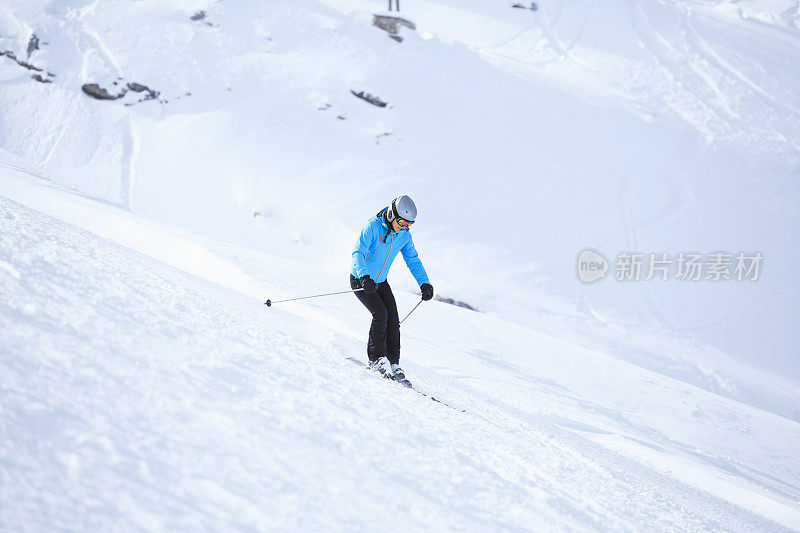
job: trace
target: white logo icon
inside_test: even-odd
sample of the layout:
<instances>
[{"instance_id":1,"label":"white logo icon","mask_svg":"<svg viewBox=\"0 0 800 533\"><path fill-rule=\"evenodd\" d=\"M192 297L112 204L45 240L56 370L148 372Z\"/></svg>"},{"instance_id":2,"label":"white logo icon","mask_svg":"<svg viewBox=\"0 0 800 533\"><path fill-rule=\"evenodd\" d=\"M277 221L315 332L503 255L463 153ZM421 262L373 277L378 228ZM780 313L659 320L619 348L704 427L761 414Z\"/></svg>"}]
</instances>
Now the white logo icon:
<instances>
[{"instance_id":1,"label":"white logo icon","mask_svg":"<svg viewBox=\"0 0 800 533\"><path fill-rule=\"evenodd\" d=\"M592 283L600 279L604 278L609 266L608 261L600 254L594 250L586 249L579 254L577 263L578 275L579 279L584 283Z\"/></svg>"}]
</instances>

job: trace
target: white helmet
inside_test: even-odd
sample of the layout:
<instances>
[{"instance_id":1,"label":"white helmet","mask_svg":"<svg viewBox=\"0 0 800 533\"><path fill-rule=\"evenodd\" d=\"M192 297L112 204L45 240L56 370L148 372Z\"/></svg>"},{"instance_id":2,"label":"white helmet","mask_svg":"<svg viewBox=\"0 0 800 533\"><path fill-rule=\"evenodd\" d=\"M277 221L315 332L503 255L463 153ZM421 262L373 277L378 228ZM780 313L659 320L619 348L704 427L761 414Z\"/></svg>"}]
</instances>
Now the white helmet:
<instances>
[{"instance_id":1,"label":"white helmet","mask_svg":"<svg viewBox=\"0 0 800 533\"><path fill-rule=\"evenodd\" d=\"M417 207L409 195L403 195L394 199L388 207L387 209L386 218L390 223L397 218L402 219L410 223L414 222L417 215Z\"/></svg>"}]
</instances>

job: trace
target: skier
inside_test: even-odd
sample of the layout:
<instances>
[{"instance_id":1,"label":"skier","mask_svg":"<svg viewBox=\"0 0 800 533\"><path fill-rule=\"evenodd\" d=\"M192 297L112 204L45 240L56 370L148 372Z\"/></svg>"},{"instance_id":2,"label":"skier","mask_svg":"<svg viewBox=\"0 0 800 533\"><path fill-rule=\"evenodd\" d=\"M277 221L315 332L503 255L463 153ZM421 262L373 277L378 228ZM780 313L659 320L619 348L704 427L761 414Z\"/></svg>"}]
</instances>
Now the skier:
<instances>
[{"instance_id":1,"label":"skier","mask_svg":"<svg viewBox=\"0 0 800 533\"><path fill-rule=\"evenodd\" d=\"M395 199L367 221L354 247L350 279L351 289L364 288L354 294L371 313L373 317L369 334L367 349L370 367L388 378L407 383L403 370L399 367L400 345L399 317L394 296L387 280L388 272L397 253L401 252L408 267L420 287L423 301L433 298L433 288L415 249L409 229L416 219L417 209L412 199L406 194Z\"/></svg>"}]
</instances>

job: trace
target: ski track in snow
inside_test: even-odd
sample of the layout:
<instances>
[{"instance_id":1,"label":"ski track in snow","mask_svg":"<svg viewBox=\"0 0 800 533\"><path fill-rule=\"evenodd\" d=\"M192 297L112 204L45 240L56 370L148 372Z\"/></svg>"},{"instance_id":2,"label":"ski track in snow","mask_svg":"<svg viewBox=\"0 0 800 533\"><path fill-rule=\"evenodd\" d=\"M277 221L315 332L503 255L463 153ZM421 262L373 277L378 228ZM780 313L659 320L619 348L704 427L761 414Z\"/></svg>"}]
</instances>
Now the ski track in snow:
<instances>
[{"instance_id":1,"label":"ski track in snow","mask_svg":"<svg viewBox=\"0 0 800 533\"><path fill-rule=\"evenodd\" d=\"M224 289L225 269L195 269L200 278L4 198L0 199L0 241L2 353L0 481L0 525L5 529L114 529L123 524L135 529L297 529L332 527L369 531L388 514L402 517L388 529L544 529L773 530L800 525L794 444L800 433L797 424L490 318L442 304L426 306L412 328L404 325L405 366L420 389L469 411L462 414L395 386L348 363L345 356L363 351L362 340L327 327L313 318L337 313L344 322L363 320L356 301L331 301L267 310L254 294L263 282L259 277L292 276L262 254L226 248L239 256L240 282ZM31 183L14 187L6 175L3 191L47 210L64 213L92 229L135 244L141 237L108 228L112 208ZM688 418L665 407L679 399L682 389L696 413ZM501 338L513 338L540 353L520 359L519 347ZM157 226L145 225L152 240L176 239ZM726 445L738 450L738 461L725 460ZM437 322L455 327L437 339ZM625 407L629 392L643 405ZM375 494L393 495L374 505ZM414 301L401 292L400 305Z\"/></svg>"}]
</instances>

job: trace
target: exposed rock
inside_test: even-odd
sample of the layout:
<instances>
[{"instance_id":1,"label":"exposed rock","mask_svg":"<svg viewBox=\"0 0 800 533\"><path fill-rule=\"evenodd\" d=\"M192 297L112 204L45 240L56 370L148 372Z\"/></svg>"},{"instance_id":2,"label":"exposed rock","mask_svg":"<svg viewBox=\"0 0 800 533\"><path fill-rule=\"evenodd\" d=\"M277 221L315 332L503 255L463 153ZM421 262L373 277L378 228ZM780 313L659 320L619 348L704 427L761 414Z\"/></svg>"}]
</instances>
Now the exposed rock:
<instances>
[{"instance_id":1,"label":"exposed rock","mask_svg":"<svg viewBox=\"0 0 800 533\"><path fill-rule=\"evenodd\" d=\"M26 69L40 73L45 72L40 68L35 66L27 61L23 61L18 58L15 53L9 50L2 50L0 53L0 57L5 56L17 63L20 66ZM44 75L40 74L35 74L30 77L35 80L42 83L50 83L53 81L50 79L56 75L48 71ZM32 52L39 48L39 39L34 33L30 38L27 50L28 59Z\"/></svg>"},{"instance_id":2,"label":"exposed rock","mask_svg":"<svg viewBox=\"0 0 800 533\"><path fill-rule=\"evenodd\" d=\"M398 34L401 26L404 26L412 30L416 30L416 25L412 22L400 17L381 15L374 14L373 19L373 25L386 31L391 34Z\"/></svg>"},{"instance_id":3,"label":"exposed rock","mask_svg":"<svg viewBox=\"0 0 800 533\"><path fill-rule=\"evenodd\" d=\"M434 299L441 302L457 306L478 312L482 312L478 309L464 302L452 299L453 298L444 298L437 295L434 298Z\"/></svg>"},{"instance_id":4,"label":"exposed rock","mask_svg":"<svg viewBox=\"0 0 800 533\"><path fill-rule=\"evenodd\" d=\"M7 50L5 51L0 51L0 56L4 55L14 61L19 65L29 70L33 70L41 73L43 69L36 67L33 65L19 59L17 57L13 52Z\"/></svg>"},{"instance_id":5,"label":"exposed rock","mask_svg":"<svg viewBox=\"0 0 800 533\"><path fill-rule=\"evenodd\" d=\"M17 60L17 63L21 66L29 70L32 70L37 72L41 72L44 70L29 63Z\"/></svg>"},{"instance_id":6,"label":"exposed rock","mask_svg":"<svg viewBox=\"0 0 800 533\"><path fill-rule=\"evenodd\" d=\"M399 35L400 27L404 26L412 30L416 29L415 23L401 17L381 15L374 14L373 25L389 33L389 37L398 42L402 42L403 38Z\"/></svg>"},{"instance_id":7,"label":"exposed rock","mask_svg":"<svg viewBox=\"0 0 800 533\"><path fill-rule=\"evenodd\" d=\"M200 22L205 21L204 24L210 27L216 27L217 25L210 22L206 21L207 14L205 10L200 10L193 14L190 18L193 21Z\"/></svg>"},{"instance_id":8,"label":"exposed rock","mask_svg":"<svg viewBox=\"0 0 800 533\"><path fill-rule=\"evenodd\" d=\"M156 100L160 96L160 92L153 90L146 86L135 82L131 82L127 84L127 88L134 92L141 93L146 93L144 97L138 101Z\"/></svg>"},{"instance_id":9,"label":"exposed rock","mask_svg":"<svg viewBox=\"0 0 800 533\"><path fill-rule=\"evenodd\" d=\"M29 60L31 55L33 51L39 49L39 39L35 33L33 33L30 38L27 48L27 60Z\"/></svg>"},{"instance_id":10,"label":"exposed rock","mask_svg":"<svg viewBox=\"0 0 800 533\"><path fill-rule=\"evenodd\" d=\"M380 107L386 107L387 103L383 101L379 98L363 91L357 93L351 89L351 93L355 96L370 103L371 104Z\"/></svg>"},{"instance_id":11,"label":"exposed rock","mask_svg":"<svg viewBox=\"0 0 800 533\"><path fill-rule=\"evenodd\" d=\"M528 9L532 11L536 11L538 10L538 6L535 2L531 2L530 6L528 6L518 3L512 5L513 8L526 9Z\"/></svg>"},{"instance_id":12,"label":"exposed rock","mask_svg":"<svg viewBox=\"0 0 800 533\"><path fill-rule=\"evenodd\" d=\"M92 83L90 84L84 84L82 87L83 92L90 96L100 100L115 100L121 98L128 92L124 90L116 95L110 95L106 89L102 88L96 83Z\"/></svg>"},{"instance_id":13,"label":"exposed rock","mask_svg":"<svg viewBox=\"0 0 800 533\"><path fill-rule=\"evenodd\" d=\"M122 98L130 91L143 94L144 95L135 102L129 102L124 105L131 105L150 100L155 100L159 98L160 92L151 89L145 85L134 82L128 82L115 94L109 93L106 89L101 87L96 83L85 84L81 87L84 93L97 99L104 100L116 100ZM119 87L120 82L116 81L112 84ZM122 81L122 78L117 79ZM166 101L161 102L166 104Z\"/></svg>"}]
</instances>

